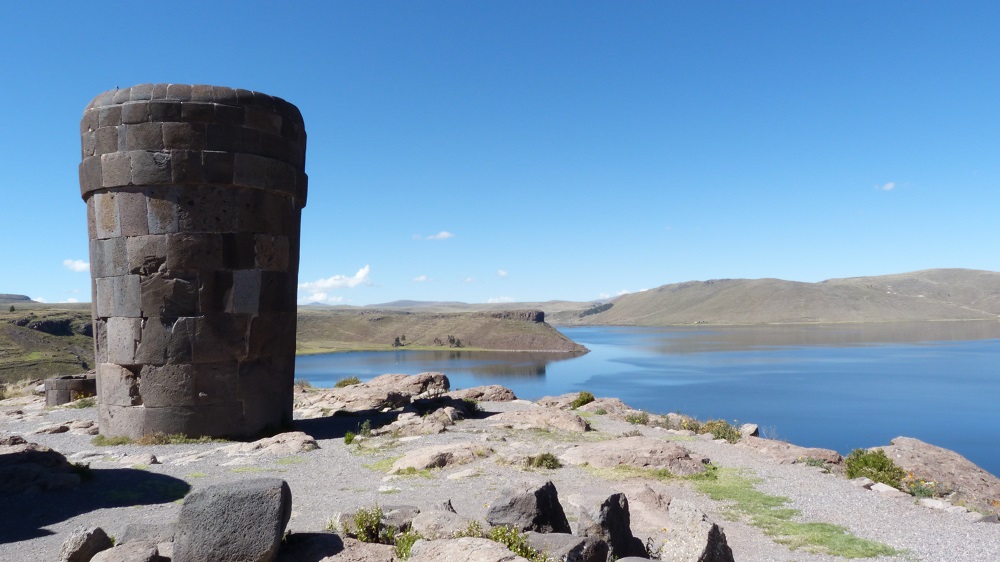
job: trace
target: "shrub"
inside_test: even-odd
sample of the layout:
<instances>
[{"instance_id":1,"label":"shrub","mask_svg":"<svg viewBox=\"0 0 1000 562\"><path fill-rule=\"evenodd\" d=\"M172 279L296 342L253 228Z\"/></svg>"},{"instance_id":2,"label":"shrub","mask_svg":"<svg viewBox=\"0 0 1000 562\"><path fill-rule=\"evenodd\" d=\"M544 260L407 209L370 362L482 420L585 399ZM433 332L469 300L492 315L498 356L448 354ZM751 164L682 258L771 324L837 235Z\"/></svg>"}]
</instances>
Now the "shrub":
<instances>
[{"instance_id":1,"label":"shrub","mask_svg":"<svg viewBox=\"0 0 1000 562\"><path fill-rule=\"evenodd\" d=\"M359 541L368 543L389 544L393 544L395 529L391 527L386 527L382 525L383 511L377 504L371 509L360 508L353 516L354 528L354 535ZM347 530L345 528L345 534L349 534Z\"/></svg>"},{"instance_id":2,"label":"shrub","mask_svg":"<svg viewBox=\"0 0 1000 562\"><path fill-rule=\"evenodd\" d=\"M719 419L717 420L710 420L701 425L699 433L711 433L715 439L724 439L730 443L734 443L738 442L741 436L739 429L725 420Z\"/></svg>"},{"instance_id":3,"label":"shrub","mask_svg":"<svg viewBox=\"0 0 1000 562\"><path fill-rule=\"evenodd\" d=\"M96 398L92 397L86 397L77 400L66 405L67 408L82 409L88 408L96 406Z\"/></svg>"},{"instance_id":4,"label":"shrub","mask_svg":"<svg viewBox=\"0 0 1000 562\"><path fill-rule=\"evenodd\" d=\"M402 560L406 560L410 557L413 544L418 540L423 538L418 532L410 530L400 534L395 537L395 547L394 552L397 557Z\"/></svg>"},{"instance_id":5,"label":"shrub","mask_svg":"<svg viewBox=\"0 0 1000 562\"><path fill-rule=\"evenodd\" d=\"M349 445L352 444L356 436L355 432L347 431L344 436L344 441L345 445Z\"/></svg>"},{"instance_id":6,"label":"shrub","mask_svg":"<svg viewBox=\"0 0 1000 562\"><path fill-rule=\"evenodd\" d=\"M606 409L602 408L596 408L598 409L594 410L594 414L599 415L605 415L608 413Z\"/></svg>"},{"instance_id":7,"label":"shrub","mask_svg":"<svg viewBox=\"0 0 1000 562\"><path fill-rule=\"evenodd\" d=\"M643 411L639 411L641 412L626 414L625 420L629 423L641 425L648 425L650 418L648 413Z\"/></svg>"},{"instance_id":8,"label":"shrub","mask_svg":"<svg viewBox=\"0 0 1000 562\"><path fill-rule=\"evenodd\" d=\"M888 458L884 451L880 449L869 451L862 449L855 449L845 459L846 472L847 478L867 477L873 481L899 488L902 480L905 475L905 471Z\"/></svg>"},{"instance_id":9,"label":"shrub","mask_svg":"<svg viewBox=\"0 0 1000 562\"><path fill-rule=\"evenodd\" d=\"M303 379L295 379L294 386L301 389L306 389L313 388L313 386L309 380Z\"/></svg>"},{"instance_id":10,"label":"shrub","mask_svg":"<svg viewBox=\"0 0 1000 562\"><path fill-rule=\"evenodd\" d=\"M640 436L643 435L641 431L637 429L634 429L629 431L621 433L621 437L625 438L630 437Z\"/></svg>"},{"instance_id":11,"label":"shrub","mask_svg":"<svg viewBox=\"0 0 1000 562\"><path fill-rule=\"evenodd\" d=\"M463 530L454 533L453 537L456 538L468 537L479 538L483 538L485 535L482 523L478 520L474 520L469 522L468 526Z\"/></svg>"},{"instance_id":12,"label":"shrub","mask_svg":"<svg viewBox=\"0 0 1000 562\"><path fill-rule=\"evenodd\" d=\"M334 385L336 388L340 388L361 383L360 379L355 376L339 379Z\"/></svg>"},{"instance_id":13,"label":"shrub","mask_svg":"<svg viewBox=\"0 0 1000 562\"><path fill-rule=\"evenodd\" d=\"M577 396L571 403L571 408L576 409L595 400L595 398L593 394L587 391L581 391Z\"/></svg>"},{"instance_id":14,"label":"shrub","mask_svg":"<svg viewBox=\"0 0 1000 562\"><path fill-rule=\"evenodd\" d=\"M487 534L487 538L505 546L515 554L523 557L533 562L546 562L546 557L531 547L527 541L527 534L518 532L516 529L506 526L492 527Z\"/></svg>"},{"instance_id":15,"label":"shrub","mask_svg":"<svg viewBox=\"0 0 1000 562\"><path fill-rule=\"evenodd\" d=\"M362 437L367 438L371 437L372 433L372 427L370 419L366 419L359 427L359 433Z\"/></svg>"},{"instance_id":16,"label":"shrub","mask_svg":"<svg viewBox=\"0 0 1000 562\"><path fill-rule=\"evenodd\" d=\"M557 469L562 467L562 464L554 454L547 452L528 458L528 465L534 468Z\"/></svg>"}]
</instances>

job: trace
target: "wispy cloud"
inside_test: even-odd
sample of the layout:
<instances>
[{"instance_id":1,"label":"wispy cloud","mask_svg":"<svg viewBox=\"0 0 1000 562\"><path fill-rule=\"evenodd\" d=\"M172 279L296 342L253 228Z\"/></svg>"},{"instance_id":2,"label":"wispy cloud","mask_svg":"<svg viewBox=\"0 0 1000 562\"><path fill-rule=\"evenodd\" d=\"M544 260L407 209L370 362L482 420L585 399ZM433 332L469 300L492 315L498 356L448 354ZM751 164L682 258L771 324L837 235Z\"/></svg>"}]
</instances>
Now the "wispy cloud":
<instances>
[{"instance_id":1,"label":"wispy cloud","mask_svg":"<svg viewBox=\"0 0 1000 562\"><path fill-rule=\"evenodd\" d=\"M40 297L32 297L31 301L32 300L39 303L45 303L49 302L44 298Z\"/></svg>"},{"instance_id":2,"label":"wispy cloud","mask_svg":"<svg viewBox=\"0 0 1000 562\"><path fill-rule=\"evenodd\" d=\"M883 191L890 191L897 187L895 182L888 182L882 185L878 185L877 184L876 189Z\"/></svg>"},{"instance_id":3,"label":"wispy cloud","mask_svg":"<svg viewBox=\"0 0 1000 562\"><path fill-rule=\"evenodd\" d=\"M412 281L415 282L419 283L431 281L431 280L428 276L424 275L420 275L412 279Z\"/></svg>"},{"instance_id":4,"label":"wispy cloud","mask_svg":"<svg viewBox=\"0 0 1000 562\"><path fill-rule=\"evenodd\" d=\"M632 292L626 289L622 289L617 292L617 295L620 296L631 293Z\"/></svg>"},{"instance_id":5,"label":"wispy cloud","mask_svg":"<svg viewBox=\"0 0 1000 562\"><path fill-rule=\"evenodd\" d=\"M80 301L78 299L71 297L66 300L67 303L79 303Z\"/></svg>"},{"instance_id":6,"label":"wispy cloud","mask_svg":"<svg viewBox=\"0 0 1000 562\"><path fill-rule=\"evenodd\" d=\"M492 304L514 302L514 298L507 296L503 296L499 297L490 297L486 302Z\"/></svg>"},{"instance_id":7,"label":"wispy cloud","mask_svg":"<svg viewBox=\"0 0 1000 562\"><path fill-rule=\"evenodd\" d=\"M497 276L504 278L508 277L508 271L504 269L499 269L497 272Z\"/></svg>"},{"instance_id":8,"label":"wispy cloud","mask_svg":"<svg viewBox=\"0 0 1000 562\"><path fill-rule=\"evenodd\" d=\"M472 283L476 280L473 277L469 276L467 277L466 277L462 280L466 283Z\"/></svg>"},{"instance_id":9,"label":"wispy cloud","mask_svg":"<svg viewBox=\"0 0 1000 562\"><path fill-rule=\"evenodd\" d=\"M65 267L71 271L78 272L88 272L90 269L90 263L79 259L75 260L67 259L63 261L64 268Z\"/></svg>"},{"instance_id":10,"label":"wispy cloud","mask_svg":"<svg viewBox=\"0 0 1000 562\"><path fill-rule=\"evenodd\" d=\"M452 232L445 231L438 232L440 233L424 236L418 234L414 234L412 238L419 240L445 240L451 238L455 236Z\"/></svg>"}]
</instances>

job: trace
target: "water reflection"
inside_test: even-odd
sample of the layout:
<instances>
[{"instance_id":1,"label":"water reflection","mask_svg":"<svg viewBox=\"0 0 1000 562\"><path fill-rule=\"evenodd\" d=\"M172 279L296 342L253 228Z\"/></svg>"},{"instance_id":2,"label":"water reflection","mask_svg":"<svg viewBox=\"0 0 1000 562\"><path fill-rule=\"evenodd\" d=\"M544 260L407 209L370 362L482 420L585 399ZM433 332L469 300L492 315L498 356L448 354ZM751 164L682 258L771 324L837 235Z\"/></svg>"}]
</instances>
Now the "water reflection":
<instances>
[{"instance_id":1,"label":"water reflection","mask_svg":"<svg viewBox=\"0 0 1000 562\"><path fill-rule=\"evenodd\" d=\"M471 351L449 349L449 350L376 352L352 352L298 357L296 361L296 376L308 380L317 387L331 386L339 379L354 376L364 379L387 373L414 374L427 371L444 371L455 382L456 378L480 380L484 384L505 384L504 379L535 378L545 378L548 364L580 357L578 353Z\"/></svg>"},{"instance_id":2,"label":"water reflection","mask_svg":"<svg viewBox=\"0 0 1000 562\"><path fill-rule=\"evenodd\" d=\"M644 348L656 353L675 354L726 351L744 351L753 349L798 346L866 346L893 343L912 343L1000 339L1000 321L962 321L958 322L908 322L902 323L762 326L744 326L713 328L698 327L692 328L683 327L654 329L653 333L645 332Z\"/></svg>"}]
</instances>

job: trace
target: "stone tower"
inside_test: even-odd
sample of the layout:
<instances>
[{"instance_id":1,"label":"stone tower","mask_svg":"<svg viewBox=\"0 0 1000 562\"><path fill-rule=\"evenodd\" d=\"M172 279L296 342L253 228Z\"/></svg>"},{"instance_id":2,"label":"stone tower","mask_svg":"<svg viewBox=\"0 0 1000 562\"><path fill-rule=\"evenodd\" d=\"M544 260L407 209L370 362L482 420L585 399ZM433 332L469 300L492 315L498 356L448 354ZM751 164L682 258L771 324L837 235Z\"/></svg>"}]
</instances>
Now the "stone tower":
<instances>
[{"instance_id":1,"label":"stone tower","mask_svg":"<svg viewBox=\"0 0 1000 562\"><path fill-rule=\"evenodd\" d=\"M104 435L136 437L157 432L215 436L250 436L291 421L292 411L300 218L306 201L307 177L304 171L306 136L300 111L291 103L259 92L207 85L144 84L102 93L88 104L81 122L82 152L80 183L88 219L100 430Z\"/></svg>"}]
</instances>

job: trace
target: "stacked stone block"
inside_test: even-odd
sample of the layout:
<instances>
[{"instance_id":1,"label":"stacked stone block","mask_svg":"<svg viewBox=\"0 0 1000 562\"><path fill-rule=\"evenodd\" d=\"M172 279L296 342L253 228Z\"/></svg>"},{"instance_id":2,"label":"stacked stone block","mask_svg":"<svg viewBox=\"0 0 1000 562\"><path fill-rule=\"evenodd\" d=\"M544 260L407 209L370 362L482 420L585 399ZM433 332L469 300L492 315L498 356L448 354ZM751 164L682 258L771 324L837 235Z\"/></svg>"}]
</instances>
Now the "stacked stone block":
<instances>
[{"instance_id":1,"label":"stacked stone block","mask_svg":"<svg viewBox=\"0 0 1000 562\"><path fill-rule=\"evenodd\" d=\"M83 154L79 172L82 195L87 204L100 430L103 434L135 437L158 432L216 436L248 436L291 421L300 218L306 200L307 178L304 172L306 134L299 109L280 98L246 90L204 85L145 84L99 94L86 108L81 124Z\"/></svg>"}]
</instances>

